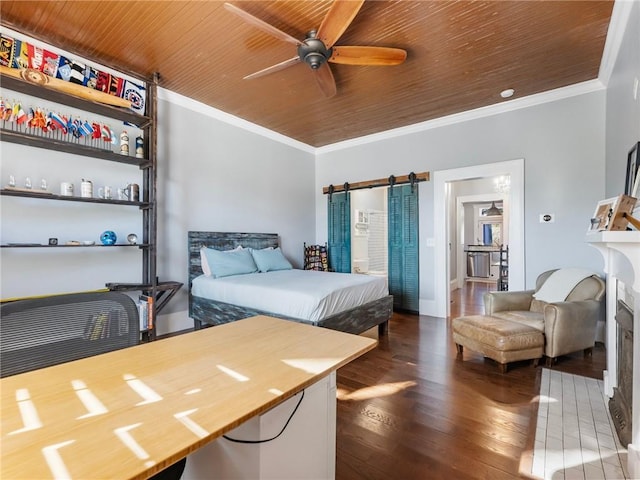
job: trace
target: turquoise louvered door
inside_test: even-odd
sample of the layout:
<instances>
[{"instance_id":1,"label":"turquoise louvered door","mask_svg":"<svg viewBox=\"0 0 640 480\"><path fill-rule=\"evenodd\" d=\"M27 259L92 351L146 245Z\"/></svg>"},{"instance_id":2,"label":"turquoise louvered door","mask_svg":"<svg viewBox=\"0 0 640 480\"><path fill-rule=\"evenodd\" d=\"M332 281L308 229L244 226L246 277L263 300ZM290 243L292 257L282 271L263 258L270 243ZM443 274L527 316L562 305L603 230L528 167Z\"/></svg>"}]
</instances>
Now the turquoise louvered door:
<instances>
[{"instance_id":1,"label":"turquoise louvered door","mask_svg":"<svg viewBox=\"0 0 640 480\"><path fill-rule=\"evenodd\" d=\"M419 312L419 275L418 210L418 185L403 185L393 187L388 189L388 270L389 292L394 298L394 308L415 312Z\"/></svg>"},{"instance_id":2,"label":"turquoise louvered door","mask_svg":"<svg viewBox=\"0 0 640 480\"><path fill-rule=\"evenodd\" d=\"M332 194L328 196L328 247L329 267L331 271L347 273L351 273L351 246L350 223L350 194L346 192Z\"/></svg>"}]
</instances>

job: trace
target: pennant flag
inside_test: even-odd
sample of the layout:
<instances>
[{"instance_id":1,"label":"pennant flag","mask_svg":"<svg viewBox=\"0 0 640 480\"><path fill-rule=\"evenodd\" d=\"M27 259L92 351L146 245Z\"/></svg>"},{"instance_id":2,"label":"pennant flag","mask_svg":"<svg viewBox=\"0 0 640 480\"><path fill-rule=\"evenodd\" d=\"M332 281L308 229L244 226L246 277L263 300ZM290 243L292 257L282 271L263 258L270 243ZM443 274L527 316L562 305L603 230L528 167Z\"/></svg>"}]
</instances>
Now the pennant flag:
<instances>
[{"instance_id":1,"label":"pennant flag","mask_svg":"<svg viewBox=\"0 0 640 480\"><path fill-rule=\"evenodd\" d=\"M8 67L12 66L13 47L14 43L14 39L3 34L0 37L0 65Z\"/></svg>"},{"instance_id":2,"label":"pennant flag","mask_svg":"<svg viewBox=\"0 0 640 480\"><path fill-rule=\"evenodd\" d=\"M66 81L70 81L71 75L71 69L72 61L61 55L59 58L57 73L57 78L59 78Z\"/></svg>"},{"instance_id":3,"label":"pennant flag","mask_svg":"<svg viewBox=\"0 0 640 480\"><path fill-rule=\"evenodd\" d=\"M93 130L92 139L100 139L102 138L102 134L100 125L98 123L94 122L92 125Z\"/></svg>"},{"instance_id":4,"label":"pennant flag","mask_svg":"<svg viewBox=\"0 0 640 480\"><path fill-rule=\"evenodd\" d=\"M59 64L59 55L53 52L51 52L45 49L43 53L43 66L42 70L45 74L55 78L56 77Z\"/></svg>"},{"instance_id":5,"label":"pennant flag","mask_svg":"<svg viewBox=\"0 0 640 480\"><path fill-rule=\"evenodd\" d=\"M46 131L47 125L48 124L43 111L39 108L37 108L35 112L33 120L32 119L32 124L34 128L40 128Z\"/></svg>"},{"instance_id":6,"label":"pennant flag","mask_svg":"<svg viewBox=\"0 0 640 480\"><path fill-rule=\"evenodd\" d=\"M86 84L85 83L85 70L86 66L84 64L74 60L71 64L71 70L69 82L77 84L82 85Z\"/></svg>"},{"instance_id":7,"label":"pennant flag","mask_svg":"<svg viewBox=\"0 0 640 480\"><path fill-rule=\"evenodd\" d=\"M19 103L15 103L12 108L11 113L9 120L9 122L12 122L16 120L18 114L20 109L20 105Z\"/></svg>"},{"instance_id":8,"label":"pennant flag","mask_svg":"<svg viewBox=\"0 0 640 480\"><path fill-rule=\"evenodd\" d=\"M90 67L86 67L85 74L85 85L89 88L94 89L96 88L97 80L97 75L98 71L94 68Z\"/></svg>"},{"instance_id":9,"label":"pennant flag","mask_svg":"<svg viewBox=\"0 0 640 480\"><path fill-rule=\"evenodd\" d=\"M110 81L109 89L108 93L109 93L117 97L121 97L123 86L123 80L113 75L112 74Z\"/></svg>"},{"instance_id":10,"label":"pennant flag","mask_svg":"<svg viewBox=\"0 0 640 480\"><path fill-rule=\"evenodd\" d=\"M131 102L131 109L140 114L144 116L146 105L146 90L144 86L138 85L126 79L124 83L123 93L123 97Z\"/></svg>"},{"instance_id":11,"label":"pennant flag","mask_svg":"<svg viewBox=\"0 0 640 480\"><path fill-rule=\"evenodd\" d=\"M111 136L111 132L110 128L106 125L103 125L102 128L102 137L103 141L107 142L111 142L112 140Z\"/></svg>"},{"instance_id":12,"label":"pennant flag","mask_svg":"<svg viewBox=\"0 0 640 480\"><path fill-rule=\"evenodd\" d=\"M29 67L28 43L20 40L15 39L13 47L13 59L11 67L20 69Z\"/></svg>"},{"instance_id":13,"label":"pennant flag","mask_svg":"<svg viewBox=\"0 0 640 480\"><path fill-rule=\"evenodd\" d=\"M66 123L65 119L58 114L54 112L49 112L48 116L52 125L61 130L65 133L67 133L67 130Z\"/></svg>"},{"instance_id":14,"label":"pennant flag","mask_svg":"<svg viewBox=\"0 0 640 480\"><path fill-rule=\"evenodd\" d=\"M32 107L30 107L28 112L27 114L27 118L26 120L29 127L34 127L33 122L35 115L35 113Z\"/></svg>"},{"instance_id":15,"label":"pennant flag","mask_svg":"<svg viewBox=\"0 0 640 480\"><path fill-rule=\"evenodd\" d=\"M16 117L16 123L21 125L27 121L28 117L21 105L19 105L19 109L17 114Z\"/></svg>"},{"instance_id":16,"label":"pennant flag","mask_svg":"<svg viewBox=\"0 0 640 480\"><path fill-rule=\"evenodd\" d=\"M27 48L29 61L29 67L35 70L42 71L44 57L43 48L35 46L31 44L27 44Z\"/></svg>"},{"instance_id":17,"label":"pennant flag","mask_svg":"<svg viewBox=\"0 0 640 480\"><path fill-rule=\"evenodd\" d=\"M8 121L11 115L12 111L12 106L7 102L5 102L4 107L2 118L3 121Z\"/></svg>"},{"instance_id":18,"label":"pennant flag","mask_svg":"<svg viewBox=\"0 0 640 480\"><path fill-rule=\"evenodd\" d=\"M111 75L105 72L97 71L96 84L95 89L103 92L108 93L110 89L111 79Z\"/></svg>"},{"instance_id":19,"label":"pennant flag","mask_svg":"<svg viewBox=\"0 0 640 480\"><path fill-rule=\"evenodd\" d=\"M94 130L91 124L87 121L85 121L85 122L81 124L81 129L82 127L83 134L88 136L93 134L94 132Z\"/></svg>"}]
</instances>

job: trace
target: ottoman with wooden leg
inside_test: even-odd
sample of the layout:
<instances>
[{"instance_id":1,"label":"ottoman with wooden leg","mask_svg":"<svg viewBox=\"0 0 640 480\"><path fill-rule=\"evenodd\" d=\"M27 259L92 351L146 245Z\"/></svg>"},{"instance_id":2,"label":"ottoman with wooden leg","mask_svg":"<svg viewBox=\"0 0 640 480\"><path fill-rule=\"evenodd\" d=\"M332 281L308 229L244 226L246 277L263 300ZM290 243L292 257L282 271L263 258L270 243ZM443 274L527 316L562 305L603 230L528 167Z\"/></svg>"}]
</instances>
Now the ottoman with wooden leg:
<instances>
[{"instance_id":1,"label":"ottoman with wooden leg","mask_svg":"<svg viewBox=\"0 0 640 480\"><path fill-rule=\"evenodd\" d=\"M539 359L544 355L544 332L534 327L512 321L491 316L479 315L458 317L452 321L453 339L457 346L458 356L462 356L463 348L466 347L498 362L502 373L506 373L508 363L523 360L533 360L534 366L537 366Z\"/></svg>"}]
</instances>

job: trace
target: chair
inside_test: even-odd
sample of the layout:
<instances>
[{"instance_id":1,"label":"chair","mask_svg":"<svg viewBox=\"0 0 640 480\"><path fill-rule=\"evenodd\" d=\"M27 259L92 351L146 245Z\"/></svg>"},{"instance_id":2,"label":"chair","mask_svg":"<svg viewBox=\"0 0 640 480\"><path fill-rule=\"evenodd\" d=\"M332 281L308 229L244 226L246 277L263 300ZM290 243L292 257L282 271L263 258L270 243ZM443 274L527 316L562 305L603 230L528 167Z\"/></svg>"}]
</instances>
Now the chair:
<instances>
[{"instance_id":1,"label":"chair","mask_svg":"<svg viewBox=\"0 0 640 480\"><path fill-rule=\"evenodd\" d=\"M548 270L538 276L535 290L515 292L489 292L484 295L485 315L534 327L544 333L544 354L547 358L547 365L551 366L560 356L581 350L587 355L591 354L595 341L598 320L604 318L604 299L606 283L596 274L586 276L573 285L562 287L562 270ZM560 301L544 301L546 295L565 299ZM564 295L563 288L568 289L568 295Z\"/></svg>"},{"instance_id":2,"label":"chair","mask_svg":"<svg viewBox=\"0 0 640 480\"><path fill-rule=\"evenodd\" d=\"M4 377L133 346L139 344L139 316L136 303L124 293L110 292L89 292L55 295L3 303L0 307L2 327L0 331L0 377ZM182 475L186 462L186 457L151 477L152 480L178 480Z\"/></svg>"},{"instance_id":3,"label":"chair","mask_svg":"<svg viewBox=\"0 0 640 480\"><path fill-rule=\"evenodd\" d=\"M0 307L2 327L0 331L0 376L4 377L79 359L139 344L139 324L137 306L129 296L116 292L84 292L86 293L63 294L3 303Z\"/></svg>"},{"instance_id":4,"label":"chair","mask_svg":"<svg viewBox=\"0 0 640 480\"><path fill-rule=\"evenodd\" d=\"M304 242L304 270L329 271L328 264L328 254L327 245L308 245Z\"/></svg>"}]
</instances>

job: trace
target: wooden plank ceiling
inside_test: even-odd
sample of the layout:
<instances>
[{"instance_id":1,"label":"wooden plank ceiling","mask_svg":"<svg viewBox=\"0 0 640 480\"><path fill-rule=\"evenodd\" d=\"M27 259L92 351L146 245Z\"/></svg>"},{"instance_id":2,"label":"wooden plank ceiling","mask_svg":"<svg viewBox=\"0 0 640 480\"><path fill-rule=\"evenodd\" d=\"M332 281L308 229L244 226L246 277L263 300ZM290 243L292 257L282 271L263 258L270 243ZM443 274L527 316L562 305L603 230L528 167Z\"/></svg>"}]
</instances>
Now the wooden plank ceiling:
<instances>
[{"instance_id":1,"label":"wooden plank ceiling","mask_svg":"<svg viewBox=\"0 0 640 480\"><path fill-rule=\"evenodd\" d=\"M501 102L500 91L512 87L517 98L597 78L614 1L367 1L336 45L364 45L397 47L408 51L407 61L400 66L358 66L330 64L337 84L337 94L328 100L321 94L307 65L302 63L257 79L243 80L246 75L296 56L295 45L270 37L227 10L220 1L1 1L0 20L5 26L114 69L145 77L160 72L160 86L316 147ZM328 1L286 1L236 1L238 6L292 36L303 40L307 31L318 27L332 2Z\"/></svg>"}]
</instances>

